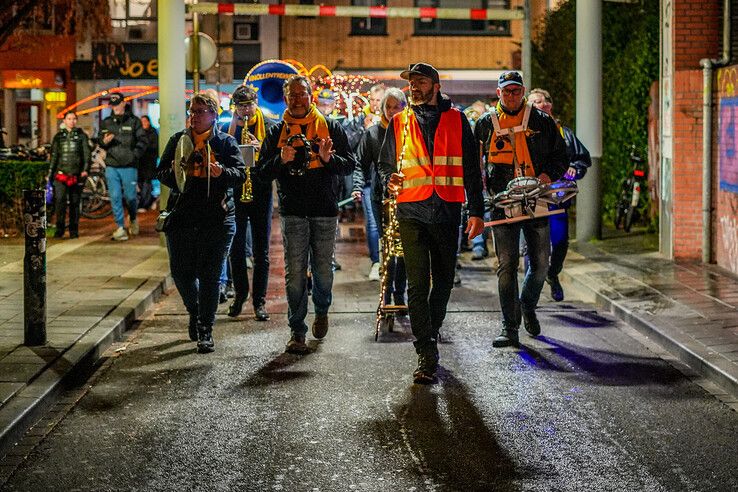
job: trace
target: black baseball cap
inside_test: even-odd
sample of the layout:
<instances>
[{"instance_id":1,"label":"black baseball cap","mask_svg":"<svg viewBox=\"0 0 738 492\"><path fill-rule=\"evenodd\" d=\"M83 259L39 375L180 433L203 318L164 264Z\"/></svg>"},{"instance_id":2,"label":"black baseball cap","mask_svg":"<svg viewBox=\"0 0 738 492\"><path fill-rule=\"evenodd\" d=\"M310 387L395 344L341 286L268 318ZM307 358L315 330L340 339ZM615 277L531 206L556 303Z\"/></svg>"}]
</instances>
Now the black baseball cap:
<instances>
[{"instance_id":1,"label":"black baseball cap","mask_svg":"<svg viewBox=\"0 0 738 492\"><path fill-rule=\"evenodd\" d=\"M432 79L434 83L440 83L439 75L438 71L431 65L426 63L420 62L421 63L410 64L407 70L401 72L400 77L404 79L409 80L410 76L414 74L424 76Z\"/></svg>"},{"instance_id":2,"label":"black baseball cap","mask_svg":"<svg viewBox=\"0 0 738 492\"><path fill-rule=\"evenodd\" d=\"M504 71L500 76L498 80L498 87L503 88L509 85L517 85L524 86L522 77L519 72L515 71Z\"/></svg>"},{"instance_id":3,"label":"black baseball cap","mask_svg":"<svg viewBox=\"0 0 738 492\"><path fill-rule=\"evenodd\" d=\"M124 101L124 97L121 93L117 92L111 92L109 96L109 105L112 106L116 106L123 102Z\"/></svg>"}]
</instances>

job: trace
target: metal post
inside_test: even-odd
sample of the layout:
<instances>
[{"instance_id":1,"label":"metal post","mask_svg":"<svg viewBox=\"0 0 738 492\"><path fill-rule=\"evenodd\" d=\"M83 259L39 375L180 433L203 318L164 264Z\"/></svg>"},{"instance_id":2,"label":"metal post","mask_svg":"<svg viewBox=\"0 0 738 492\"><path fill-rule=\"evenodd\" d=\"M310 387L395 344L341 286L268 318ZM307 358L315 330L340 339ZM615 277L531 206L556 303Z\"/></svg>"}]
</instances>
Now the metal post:
<instances>
[{"instance_id":1,"label":"metal post","mask_svg":"<svg viewBox=\"0 0 738 492\"><path fill-rule=\"evenodd\" d=\"M527 88L532 88L532 77L531 68L532 62L531 58L532 54L531 37L531 17L530 0L524 0L523 10L524 8L523 31L521 49L521 59L524 84Z\"/></svg>"},{"instance_id":2,"label":"metal post","mask_svg":"<svg viewBox=\"0 0 738 492\"><path fill-rule=\"evenodd\" d=\"M200 58L199 33L199 20L198 13L193 12L193 28L192 51L193 83L193 90L195 94L199 92L199 80Z\"/></svg>"},{"instance_id":3,"label":"metal post","mask_svg":"<svg viewBox=\"0 0 738 492\"><path fill-rule=\"evenodd\" d=\"M159 87L167 89L159 91L160 111L160 141L165 142L174 134L185 127L185 107L186 69L184 48L185 24L185 8L183 0L159 0L158 5L159 13L157 25L158 33ZM169 196L169 190L166 186L162 186L162 193L160 198L161 208L166 207L166 203Z\"/></svg>"},{"instance_id":4,"label":"metal post","mask_svg":"<svg viewBox=\"0 0 738 492\"><path fill-rule=\"evenodd\" d=\"M587 0L577 0L576 9L576 134L589 151L592 159L592 165L580 184L576 207L576 239L582 242L601 238L602 210L601 171L602 141L602 38L601 33L602 11L602 2Z\"/></svg>"},{"instance_id":5,"label":"metal post","mask_svg":"<svg viewBox=\"0 0 738 492\"><path fill-rule=\"evenodd\" d=\"M23 190L25 230L24 283L24 344L30 346L45 345L47 340L46 335L46 223L45 190Z\"/></svg>"}]
</instances>

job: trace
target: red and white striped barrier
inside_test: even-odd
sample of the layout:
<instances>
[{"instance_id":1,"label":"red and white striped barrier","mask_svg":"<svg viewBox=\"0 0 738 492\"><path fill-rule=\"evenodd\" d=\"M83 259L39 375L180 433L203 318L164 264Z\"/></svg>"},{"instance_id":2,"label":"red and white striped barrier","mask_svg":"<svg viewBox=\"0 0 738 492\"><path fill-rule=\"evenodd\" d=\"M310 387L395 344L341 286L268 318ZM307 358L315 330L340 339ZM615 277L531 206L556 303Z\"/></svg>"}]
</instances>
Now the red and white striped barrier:
<instances>
[{"instance_id":1,"label":"red and white striped barrier","mask_svg":"<svg viewBox=\"0 0 738 492\"><path fill-rule=\"evenodd\" d=\"M270 15L285 16L324 17L392 18L494 20L524 20L524 10L448 8L418 7L340 6L281 4L240 4L205 2L186 6L189 12L201 14L226 14L256 16Z\"/></svg>"}]
</instances>

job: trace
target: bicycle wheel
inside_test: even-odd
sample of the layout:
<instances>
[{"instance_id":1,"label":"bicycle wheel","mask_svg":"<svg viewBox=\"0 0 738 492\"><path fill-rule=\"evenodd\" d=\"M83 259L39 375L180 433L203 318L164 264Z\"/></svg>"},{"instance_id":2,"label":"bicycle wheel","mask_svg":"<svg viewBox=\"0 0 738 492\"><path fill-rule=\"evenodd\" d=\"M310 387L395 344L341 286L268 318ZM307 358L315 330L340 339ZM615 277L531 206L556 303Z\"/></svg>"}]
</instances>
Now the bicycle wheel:
<instances>
[{"instance_id":1,"label":"bicycle wheel","mask_svg":"<svg viewBox=\"0 0 738 492\"><path fill-rule=\"evenodd\" d=\"M81 213L84 217L92 219L99 219L109 216L112 212L104 174L99 172L92 172L86 178L81 198Z\"/></svg>"},{"instance_id":2,"label":"bicycle wheel","mask_svg":"<svg viewBox=\"0 0 738 492\"><path fill-rule=\"evenodd\" d=\"M615 216L614 221L614 225L616 229L620 229L620 227L623 221L624 215L622 206L619 202L616 206Z\"/></svg>"},{"instance_id":3,"label":"bicycle wheel","mask_svg":"<svg viewBox=\"0 0 738 492\"><path fill-rule=\"evenodd\" d=\"M631 228L634 216L635 211L635 207L631 206L629 206L626 215L625 213L625 218L623 226L625 232L629 232Z\"/></svg>"}]
</instances>

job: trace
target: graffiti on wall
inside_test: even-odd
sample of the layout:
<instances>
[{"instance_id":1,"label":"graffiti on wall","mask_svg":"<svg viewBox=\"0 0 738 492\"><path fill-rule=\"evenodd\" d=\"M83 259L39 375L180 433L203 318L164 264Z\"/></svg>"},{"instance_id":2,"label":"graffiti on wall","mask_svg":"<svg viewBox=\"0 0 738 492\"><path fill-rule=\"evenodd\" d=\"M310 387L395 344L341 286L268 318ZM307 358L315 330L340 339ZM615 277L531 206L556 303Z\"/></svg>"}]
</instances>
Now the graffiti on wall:
<instances>
[{"instance_id":1,"label":"graffiti on wall","mask_svg":"<svg viewBox=\"0 0 738 492\"><path fill-rule=\"evenodd\" d=\"M717 91L719 100L718 129L717 135L719 187L717 199L717 217L719 224L719 236L722 248L718 248L718 264L738 274L738 94L736 90L738 86L738 67L733 66L720 69L717 75Z\"/></svg>"},{"instance_id":2,"label":"graffiti on wall","mask_svg":"<svg viewBox=\"0 0 738 492\"><path fill-rule=\"evenodd\" d=\"M718 150L719 148L719 177L720 189L734 193L738 193L738 152L736 148L738 141L737 135L738 127L738 97L728 97L720 99L719 125Z\"/></svg>"}]
</instances>

